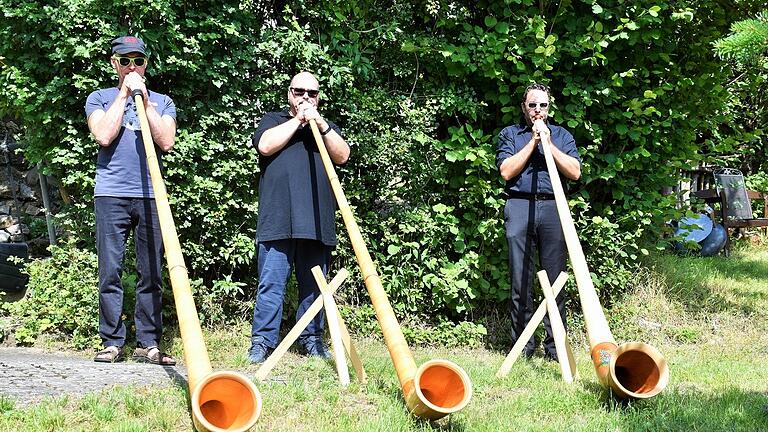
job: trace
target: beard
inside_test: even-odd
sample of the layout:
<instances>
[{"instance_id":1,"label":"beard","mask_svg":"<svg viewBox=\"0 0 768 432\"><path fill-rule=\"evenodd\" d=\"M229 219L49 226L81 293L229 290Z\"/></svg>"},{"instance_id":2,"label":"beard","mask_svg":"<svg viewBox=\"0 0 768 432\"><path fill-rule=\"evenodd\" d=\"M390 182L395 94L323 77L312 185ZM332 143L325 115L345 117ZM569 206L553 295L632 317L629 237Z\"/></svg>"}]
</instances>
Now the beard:
<instances>
[{"instance_id":1,"label":"beard","mask_svg":"<svg viewBox=\"0 0 768 432\"><path fill-rule=\"evenodd\" d=\"M542 113L532 115L532 116L527 113L525 115L526 122L530 125L531 125L537 120L542 120L546 122L548 117L546 114Z\"/></svg>"}]
</instances>

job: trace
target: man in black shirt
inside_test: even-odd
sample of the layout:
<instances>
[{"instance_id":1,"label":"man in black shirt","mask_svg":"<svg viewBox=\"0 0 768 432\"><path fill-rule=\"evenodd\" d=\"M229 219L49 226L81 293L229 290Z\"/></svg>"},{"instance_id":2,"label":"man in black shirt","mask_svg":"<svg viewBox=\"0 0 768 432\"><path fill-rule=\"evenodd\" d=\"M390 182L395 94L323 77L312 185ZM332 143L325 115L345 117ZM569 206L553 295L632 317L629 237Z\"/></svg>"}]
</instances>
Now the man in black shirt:
<instances>
[{"instance_id":1,"label":"man in black shirt","mask_svg":"<svg viewBox=\"0 0 768 432\"><path fill-rule=\"evenodd\" d=\"M547 273L549 280L553 281L566 268L567 250L543 153L540 147L542 136L550 136L552 155L562 179L578 180L581 174L581 161L572 136L565 128L547 123L550 99L549 88L538 83L527 87L521 106L526 122L504 128L500 134L496 160L502 178L506 181L505 192L507 199L504 210L506 235L508 243L511 286L512 322L512 338L514 343L530 320L533 313L533 299L532 294L535 254L539 253L540 265ZM555 361L557 357L548 316L544 317L547 336L544 341L544 356ZM563 291L556 298L561 317L565 325L565 303ZM531 357L537 344L533 338L526 344L525 355Z\"/></svg>"},{"instance_id":2,"label":"man in black shirt","mask_svg":"<svg viewBox=\"0 0 768 432\"><path fill-rule=\"evenodd\" d=\"M345 164L349 157L350 149L337 126L321 117L317 110L319 98L319 84L313 74L302 72L293 77L287 94L289 105L285 111L267 113L262 119L252 139L259 152L260 179L259 190L259 209L257 230L259 283L254 313L249 361L260 364L277 345L286 285L294 265L299 289L299 304L296 315L297 321L320 294L310 268L319 265L327 274L331 252L337 243L335 228L336 202L308 122L315 120L331 159L336 165ZM302 333L299 340L306 354L331 358L322 342L324 315L321 311Z\"/></svg>"}]
</instances>

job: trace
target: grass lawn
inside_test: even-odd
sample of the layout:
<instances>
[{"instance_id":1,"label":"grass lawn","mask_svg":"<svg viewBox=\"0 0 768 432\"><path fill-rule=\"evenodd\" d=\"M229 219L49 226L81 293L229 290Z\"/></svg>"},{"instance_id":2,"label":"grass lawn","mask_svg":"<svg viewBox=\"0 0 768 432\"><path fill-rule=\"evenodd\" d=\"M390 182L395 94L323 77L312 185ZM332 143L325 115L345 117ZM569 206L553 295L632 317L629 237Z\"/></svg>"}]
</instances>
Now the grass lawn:
<instances>
[{"instance_id":1,"label":"grass lawn","mask_svg":"<svg viewBox=\"0 0 768 432\"><path fill-rule=\"evenodd\" d=\"M768 431L768 247L754 246L737 250L731 258L686 258L664 255L650 260L625 297L606 313L617 342L636 340L651 343L664 354L670 365L670 384L664 392L650 400L619 402L597 384L584 336L576 323L569 332L578 362L579 378L571 386L561 381L557 364L538 358L517 361L508 377L496 380L495 373L506 353L481 349L414 348L417 365L433 358L446 358L459 364L470 374L474 387L473 399L463 411L435 422L418 421L407 413L397 379L383 343L371 338L356 340L369 379L364 385L354 381L345 389L336 383L334 364L288 353L264 383L257 383L265 404L256 429L266 431L549 431ZM64 397L49 399L33 407L17 407L13 400L0 398L0 431L177 431L191 430L185 389L170 384L165 387L122 387L79 399ZM238 370L252 377L257 368L245 360L250 325L244 323L234 328L205 333L214 368ZM180 358L179 340L172 350Z\"/></svg>"}]
</instances>

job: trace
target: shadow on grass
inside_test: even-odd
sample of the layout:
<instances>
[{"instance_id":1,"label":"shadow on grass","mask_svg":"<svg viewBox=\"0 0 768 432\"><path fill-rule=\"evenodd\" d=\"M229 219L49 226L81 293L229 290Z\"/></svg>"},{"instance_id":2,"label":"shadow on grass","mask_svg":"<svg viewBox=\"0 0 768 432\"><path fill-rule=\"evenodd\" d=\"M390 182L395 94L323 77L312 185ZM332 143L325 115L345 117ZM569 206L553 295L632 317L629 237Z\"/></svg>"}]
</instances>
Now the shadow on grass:
<instances>
[{"instance_id":1,"label":"shadow on grass","mask_svg":"<svg viewBox=\"0 0 768 432\"><path fill-rule=\"evenodd\" d=\"M608 390L595 383L591 383L587 386L592 391L601 392L604 409L608 412L619 413L620 429L626 431L643 431L656 430L660 431L685 430L718 431L768 431L768 393L748 391L733 387L714 394L695 388L680 388L672 390L668 389L659 395L647 400L625 400L615 399Z\"/></svg>"},{"instance_id":2,"label":"shadow on grass","mask_svg":"<svg viewBox=\"0 0 768 432\"><path fill-rule=\"evenodd\" d=\"M663 255L651 262L656 272L660 274L667 284L666 293L670 298L677 300L690 312L701 312L702 308L710 312L725 311L739 311L746 314L763 314L768 301L768 289L761 291L744 288L755 284L754 280L763 281L768 280L768 261L749 261L736 255L729 258L719 257L702 258L698 257L681 257L673 255ZM727 289L730 300L719 293L722 289ZM717 282L712 280L713 274L725 281Z\"/></svg>"}]
</instances>

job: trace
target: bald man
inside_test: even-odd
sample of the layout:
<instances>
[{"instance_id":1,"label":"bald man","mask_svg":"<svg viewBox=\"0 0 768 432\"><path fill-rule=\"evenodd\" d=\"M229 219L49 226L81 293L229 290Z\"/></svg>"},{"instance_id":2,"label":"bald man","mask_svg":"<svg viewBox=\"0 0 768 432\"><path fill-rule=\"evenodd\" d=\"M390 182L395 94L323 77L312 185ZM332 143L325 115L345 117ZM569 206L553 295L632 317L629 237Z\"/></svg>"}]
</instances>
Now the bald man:
<instances>
[{"instance_id":1,"label":"bald man","mask_svg":"<svg viewBox=\"0 0 768 432\"><path fill-rule=\"evenodd\" d=\"M294 268L298 285L299 303L296 315L297 321L320 294L310 269L317 265L327 274L331 253L336 244L335 219L336 202L308 122L315 119L326 148L334 164L345 164L349 157L350 149L336 125L324 119L317 110L320 94L318 81L311 73L303 72L293 77L287 92L288 106L284 111L267 113L260 121L252 140L259 153L260 178L259 189L259 209L257 231L259 280L253 321L249 362L262 363L278 343L285 290L291 272ZM302 333L298 340L306 355L331 358L322 341L325 314L321 311Z\"/></svg>"}]
</instances>

